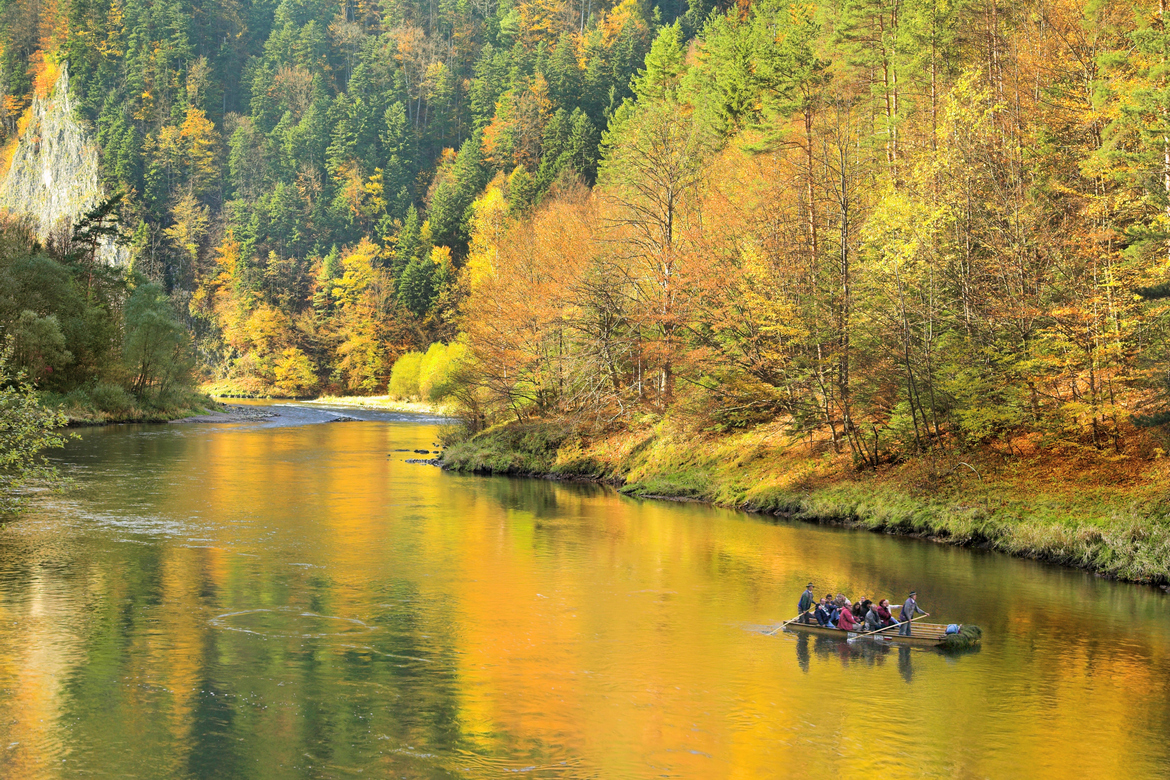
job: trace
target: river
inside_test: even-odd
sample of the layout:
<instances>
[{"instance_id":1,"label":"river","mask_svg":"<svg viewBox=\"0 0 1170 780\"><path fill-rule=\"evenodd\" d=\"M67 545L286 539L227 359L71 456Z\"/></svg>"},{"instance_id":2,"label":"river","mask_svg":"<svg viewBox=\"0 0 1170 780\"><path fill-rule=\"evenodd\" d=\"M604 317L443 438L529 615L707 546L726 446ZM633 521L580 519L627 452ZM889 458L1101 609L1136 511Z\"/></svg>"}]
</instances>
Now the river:
<instances>
[{"instance_id":1,"label":"river","mask_svg":"<svg viewBox=\"0 0 1170 780\"><path fill-rule=\"evenodd\" d=\"M699 505L633 500L599 486L455 475L406 460L436 449L439 421L415 416L278 404L279 418L253 423L105 427L85 430L56 457L75 485L0 529L0 775L7 780L42 778L759 778L764 777L1149 778L1170 776L1170 597L1158 589L1113 583L1087 573L916 540L773 520ZM954 656L927 649L881 648L765 632L794 613L797 597L810 578L824 592L901 598L913 586L923 607L945 622L973 622L986 630L982 649ZM362 421L321 424L340 413Z\"/></svg>"}]
</instances>

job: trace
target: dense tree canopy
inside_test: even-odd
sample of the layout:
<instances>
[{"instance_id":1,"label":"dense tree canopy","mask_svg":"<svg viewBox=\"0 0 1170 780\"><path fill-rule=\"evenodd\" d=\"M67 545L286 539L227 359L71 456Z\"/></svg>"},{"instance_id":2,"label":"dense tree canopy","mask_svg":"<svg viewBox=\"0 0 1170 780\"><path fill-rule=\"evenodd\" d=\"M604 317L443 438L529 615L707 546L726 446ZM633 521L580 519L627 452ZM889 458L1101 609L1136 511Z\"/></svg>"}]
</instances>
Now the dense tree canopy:
<instances>
[{"instance_id":1,"label":"dense tree canopy","mask_svg":"<svg viewBox=\"0 0 1170 780\"><path fill-rule=\"evenodd\" d=\"M1053 441L1121 453L1134 420L1159 421L1165 375L1165 296L1159 295L1170 255L1170 110L1163 11L1154 1L866 0L650 3L631 0L429 3L280 1L12 0L4 14L4 132L13 138L32 95L67 59L83 115L101 145L103 174L130 232L144 313L166 292L185 312L202 363L214 377L253 392L385 391L400 356L416 362L431 342L457 346L461 368L446 380L481 419L565 414L600 424L669 411L716 429L781 419L867 464L952 443ZM69 338L77 303L4 314L41 360L79 366L100 360L100 346ZM121 348L140 369L146 342L122 339ZM399 370L395 386L414 387L414 363ZM29 275L58 273L30 259Z\"/></svg>"}]
</instances>

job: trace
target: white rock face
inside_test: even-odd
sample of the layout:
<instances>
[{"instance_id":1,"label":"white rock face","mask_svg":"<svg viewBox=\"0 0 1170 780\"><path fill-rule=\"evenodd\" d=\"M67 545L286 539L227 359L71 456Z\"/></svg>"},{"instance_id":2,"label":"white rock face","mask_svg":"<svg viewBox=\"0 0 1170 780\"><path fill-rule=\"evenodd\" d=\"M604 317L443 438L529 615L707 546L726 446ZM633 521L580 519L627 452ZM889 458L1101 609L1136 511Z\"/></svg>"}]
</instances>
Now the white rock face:
<instances>
[{"instance_id":1,"label":"white rock face","mask_svg":"<svg viewBox=\"0 0 1170 780\"><path fill-rule=\"evenodd\" d=\"M69 225L96 205L104 195L99 176L99 156L97 146L74 116L68 89L68 72L65 66L49 99L34 98L31 108L31 121L20 140L9 171L0 183L0 208L15 214L31 216L39 239L44 241L53 230L64 223ZM105 242L99 249L99 258L107 264L121 266L130 261L127 248L111 242Z\"/></svg>"}]
</instances>

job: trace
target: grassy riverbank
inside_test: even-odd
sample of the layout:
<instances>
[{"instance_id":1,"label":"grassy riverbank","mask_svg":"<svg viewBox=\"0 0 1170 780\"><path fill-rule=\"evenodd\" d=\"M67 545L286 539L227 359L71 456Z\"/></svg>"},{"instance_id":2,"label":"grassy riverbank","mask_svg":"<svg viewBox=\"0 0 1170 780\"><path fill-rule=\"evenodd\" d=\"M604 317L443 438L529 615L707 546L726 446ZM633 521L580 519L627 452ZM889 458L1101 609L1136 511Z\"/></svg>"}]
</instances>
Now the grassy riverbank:
<instances>
[{"instance_id":1,"label":"grassy riverbank","mask_svg":"<svg viewBox=\"0 0 1170 780\"><path fill-rule=\"evenodd\" d=\"M847 455L838 455L822 442L790 442L779 428L762 427L746 433L718 436L689 434L665 422L588 441L559 424L512 425L496 428L447 448L442 461L453 470L604 480L620 484L623 492L637 496L695 500L815 522L837 524L875 531L930 537L951 544L989 547L1007 553L1081 567L1129 581L1170 584L1170 498L1165 491L1170 465L1165 457L1107 457L1098 453L1040 453L1009 457L990 451L922 458L872 471L856 472Z\"/></svg>"},{"instance_id":2,"label":"grassy riverbank","mask_svg":"<svg viewBox=\"0 0 1170 780\"><path fill-rule=\"evenodd\" d=\"M127 423L164 422L220 410L220 404L204 394L192 392L179 392L144 398L133 395L117 385L99 383L83 388L78 388L66 394L41 393L41 403L46 406L59 409L67 416L69 426L82 426Z\"/></svg>"}]
</instances>

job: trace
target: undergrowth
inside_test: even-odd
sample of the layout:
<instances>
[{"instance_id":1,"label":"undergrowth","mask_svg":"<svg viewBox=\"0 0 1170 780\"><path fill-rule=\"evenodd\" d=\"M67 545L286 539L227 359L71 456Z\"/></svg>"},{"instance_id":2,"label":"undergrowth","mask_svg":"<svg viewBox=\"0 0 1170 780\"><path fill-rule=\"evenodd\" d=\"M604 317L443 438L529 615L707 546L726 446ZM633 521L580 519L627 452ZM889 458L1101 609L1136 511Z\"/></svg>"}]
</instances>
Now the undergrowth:
<instances>
[{"instance_id":1,"label":"undergrowth","mask_svg":"<svg viewBox=\"0 0 1170 780\"><path fill-rule=\"evenodd\" d=\"M218 408L218 404L203 394L187 391L171 391L160 393L148 393L138 397L116 384L97 382L85 385L63 394L48 392L41 393L42 403L48 407L55 407L66 415L70 425L97 425L121 422L163 422L190 416Z\"/></svg>"}]
</instances>

